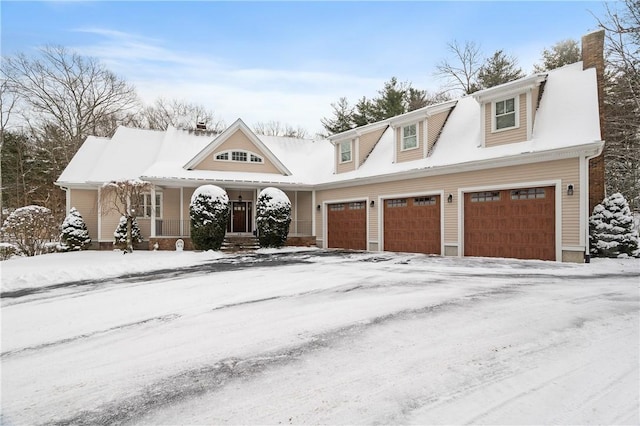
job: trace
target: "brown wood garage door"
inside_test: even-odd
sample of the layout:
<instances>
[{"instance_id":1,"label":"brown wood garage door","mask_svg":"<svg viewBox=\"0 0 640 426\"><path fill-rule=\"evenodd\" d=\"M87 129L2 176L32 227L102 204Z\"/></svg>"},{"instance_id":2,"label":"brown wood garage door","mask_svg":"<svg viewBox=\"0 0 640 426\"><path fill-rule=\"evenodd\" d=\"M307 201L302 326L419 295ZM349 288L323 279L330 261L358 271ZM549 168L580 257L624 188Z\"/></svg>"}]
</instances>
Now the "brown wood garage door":
<instances>
[{"instance_id":1,"label":"brown wood garage door","mask_svg":"<svg viewBox=\"0 0 640 426\"><path fill-rule=\"evenodd\" d=\"M464 199L464 256L505 257L510 258L556 260L555 245L555 187L545 187L543 188L527 188L508 190L466 193Z\"/></svg>"},{"instance_id":2,"label":"brown wood garage door","mask_svg":"<svg viewBox=\"0 0 640 426\"><path fill-rule=\"evenodd\" d=\"M327 216L328 224L327 228L328 248L339 248L359 250L366 250L367 246L366 237L366 201L353 202L330 204L328 206Z\"/></svg>"},{"instance_id":3,"label":"brown wood garage door","mask_svg":"<svg viewBox=\"0 0 640 426\"><path fill-rule=\"evenodd\" d=\"M384 200L384 250L389 251L407 252L433 254L441 254L441 229L440 196L423 196Z\"/></svg>"}]
</instances>

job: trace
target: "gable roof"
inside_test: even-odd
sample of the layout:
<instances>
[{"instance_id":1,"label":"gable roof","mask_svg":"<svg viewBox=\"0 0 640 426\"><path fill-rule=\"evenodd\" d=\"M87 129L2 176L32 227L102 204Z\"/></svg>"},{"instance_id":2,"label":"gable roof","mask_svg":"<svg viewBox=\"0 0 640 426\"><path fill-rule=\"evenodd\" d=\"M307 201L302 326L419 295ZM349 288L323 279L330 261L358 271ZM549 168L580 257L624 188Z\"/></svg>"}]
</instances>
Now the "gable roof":
<instances>
[{"instance_id":1,"label":"gable roof","mask_svg":"<svg viewBox=\"0 0 640 426\"><path fill-rule=\"evenodd\" d=\"M258 149L263 154L268 158L283 175L291 175L291 172L287 168L256 135L239 117L236 121L191 159L184 167L186 169L192 169L209 155L213 154L216 148L221 145L234 134L238 131L242 131Z\"/></svg>"},{"instance_id":2,"label":"gable roof","mask_svg":"<svg viewBox=\"0 0 640 426\"><path fill-rule=\"evenodd\" d=\"M496 93L511 93L512 88L525 89L541 79L542 75L532 76L444 104L440 108L452 109L430 157L394 164L394 133L392 125L386 129L369 155L359 168L349 172L334 174L335 147L331 144L343 138L404 121L423 114L428 110L392 118L333 136L329 140L315 141L284 137L257 135L240 119L219 135L169 128L165 132L119 127L112 138L89 137L55 183L61 186L95 184L116 179L140 178L162 184L196 185L203 181L232 182L236 185L279 185L291 187L298 185L318 188L345 184L363 179L396 179L411 174L432 174L495 167L509 163L539 161L564 155L592 155L601 149L597 86L595 68L582 70L582 62L547 72L544 92L537 110L530 140L491 147L481 147L481 100L493 98ZM267 156L282 174L233 171L190 170L237 131L242 131L259 150Z\"/></svg>"}]
</instances>

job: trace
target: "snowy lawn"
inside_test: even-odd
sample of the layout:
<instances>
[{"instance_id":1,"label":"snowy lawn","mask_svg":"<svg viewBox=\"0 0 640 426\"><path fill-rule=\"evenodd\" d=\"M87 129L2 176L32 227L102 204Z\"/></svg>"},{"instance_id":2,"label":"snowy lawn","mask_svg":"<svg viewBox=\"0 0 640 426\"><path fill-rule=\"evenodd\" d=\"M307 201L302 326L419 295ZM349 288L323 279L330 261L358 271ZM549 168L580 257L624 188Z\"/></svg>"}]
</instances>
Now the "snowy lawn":
<instances>
[{"instance_id":1,"label":"snowy lawn","mask_svg":"<svg viewBox=\"0 0 640 426\"><path fill-rule=\"evenodd\" d=\"M115 252L86 252L48 255L2 262L1 424L274 424L278 423L347 424L397 423L572 424L639 424L640 260L595 260L589 264L471 258L446 258L407 254L346 252L317 250L274 250L249 254L138 252L125 256Z\"/></svg>"}]
</instances>

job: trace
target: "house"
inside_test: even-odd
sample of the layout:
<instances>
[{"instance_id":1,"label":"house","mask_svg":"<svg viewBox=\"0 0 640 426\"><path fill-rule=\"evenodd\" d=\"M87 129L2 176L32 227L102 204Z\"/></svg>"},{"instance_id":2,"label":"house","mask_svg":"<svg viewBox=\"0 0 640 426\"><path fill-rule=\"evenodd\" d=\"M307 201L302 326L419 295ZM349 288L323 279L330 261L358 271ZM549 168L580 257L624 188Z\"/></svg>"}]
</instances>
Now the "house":
<instances>
[{"instance_id":1,"label":"house","mask_svg":"<svg viewBox=\"0 0 640 426\"><path fill-rule=\"evenodd\" d=\"M56 182L67 193L67 208L76 207L84 216L93 239L110 246L118 215L103 212L98 201L101 184L110 180L140 178L153 183L153 188L144 198L143 211L137 219L148 243L170 249L179 237L189 245L189 200L194 190L202 184L214 184L226 190L232 204L228 234L251 235L255 228L255 201L264 187L276 187L284 191L292 202L291 239L300 244L315 244L319 247L417 252L449 256L486 256L583 262L588 253L588 217L593 205L602 200L604 179L602 158L601 115L604 32L600 31L583 36L583 61L548 72L536 74L451 101L427 107L334 135L323 141L304 141L291 138L256 135L240 118L219 135L202 130L187 131L170 128L163 132L120 127L111 138L89 137Z\"/></svg>"}]
</instances>

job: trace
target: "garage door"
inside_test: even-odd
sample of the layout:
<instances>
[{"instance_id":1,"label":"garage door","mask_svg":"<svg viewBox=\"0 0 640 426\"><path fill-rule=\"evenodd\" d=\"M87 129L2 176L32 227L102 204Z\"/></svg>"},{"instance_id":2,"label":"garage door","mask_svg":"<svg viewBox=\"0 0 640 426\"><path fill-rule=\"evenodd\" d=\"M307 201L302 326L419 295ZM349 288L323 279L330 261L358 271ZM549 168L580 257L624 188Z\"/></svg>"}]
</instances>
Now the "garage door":
<instances>
[{"instance_id":1,"label":"garage door","mask_svg":"<svg viewBox=\"0 0 640 426\"><path fill-rule=\"evenodd\" d=\"M340 248L362 250L366 250L367 246L366 241L366 204L364 200L360 202L354 202L330 204L328 206L327 216L328 224L327 228L328 236L328 247L333 248Z\"/></svg>"},{"instance_id":2,"label":"garage door","mask_svg":"<svg viewBox=\"0 0 640 426\"><path fill-rule=\"evenodd\" d=\"M509 258L555 260L555 187L542 187L540 188L525 188L509 190L466 193L464 199L464 255L469 256L505 257Z\"/></svg>"},{"instance_id":3,"label":"garage door","mask_svg":"<svg viewBox=\"0 0 640 426\"><path fill-rule=\"evenodd\" d=\"M384 200L384 250L389 251L408 252L432 254L441 254L441 221L440 196L423 196Z\"/></svg>"}]
</instances>

